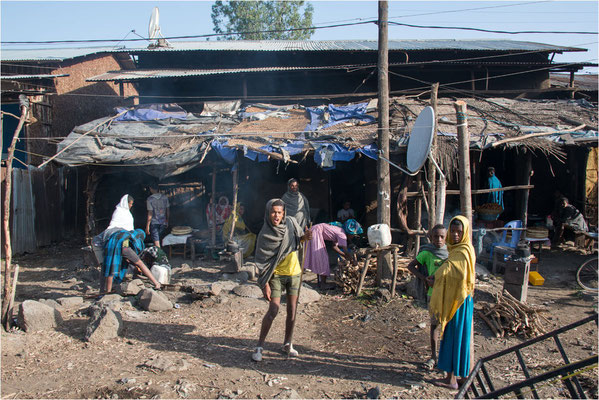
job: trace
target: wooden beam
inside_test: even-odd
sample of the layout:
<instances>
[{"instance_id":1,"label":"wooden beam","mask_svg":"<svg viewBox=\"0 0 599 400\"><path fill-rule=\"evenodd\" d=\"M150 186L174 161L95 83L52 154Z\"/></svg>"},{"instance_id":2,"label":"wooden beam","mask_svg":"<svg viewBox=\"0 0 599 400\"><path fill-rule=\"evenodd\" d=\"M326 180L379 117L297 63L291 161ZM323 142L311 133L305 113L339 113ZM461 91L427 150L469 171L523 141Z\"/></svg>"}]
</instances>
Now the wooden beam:
<instances>
[{"instance_id":1,"label":"wooden beam","mask_svg":"<svg viewBox=\"0 0 599 400\"><path fill-rule=\"evenodd\" d=\"M535 185L522 185L506 186L501 188L485 189L481 189L471 190L471 195L484 194L494 192L510 191L515 190L526 190L533 189ZM413 191L407 193L407 197L418 197L422 195L422 192ZM446 195L457 195L461 194L461 190L457 190L446 190ZM428 195L428 191L424 191L425 195Z\"/></svg>"},{"instance_id":2,"label":"wooden beam","mask_svg":"<svg viewBox=\"0 0 599 400\"><path fill-rule=\"evenodd\" d=\"M470 164L469 149L470 141L470 137L467 124L467 107L466 102L460 100L453 103L456 111L458 138L459 177L460 193L460 207L462 215L466 217L472 225L472 204L471 187Z\"/></svg>"}]
</instances>

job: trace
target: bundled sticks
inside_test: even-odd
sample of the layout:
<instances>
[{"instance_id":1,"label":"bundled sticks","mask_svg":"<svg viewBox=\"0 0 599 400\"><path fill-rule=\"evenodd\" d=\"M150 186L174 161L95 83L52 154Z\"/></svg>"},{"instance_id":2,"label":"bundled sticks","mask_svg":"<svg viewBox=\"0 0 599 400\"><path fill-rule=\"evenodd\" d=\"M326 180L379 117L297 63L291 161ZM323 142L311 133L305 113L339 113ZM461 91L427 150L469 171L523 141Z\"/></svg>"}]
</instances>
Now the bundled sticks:
<instances>
[{"instance_id":1,"label":"bundled sticks","mask_svg":"<svg viewBox=\"0 0 599 400\"><path fill-rule=\"evenodd\" d=\"M360 261L357 265L354 266L348 263L342 261L336 270L335 274L336 282L344 294L350 294L355 292L357 288L363 266L364 261ZM376 257L371 257L369 263L369 268L376 270Z\"/></svg>"},{"instance_id":2,"label":"bundled sticks","mask_svg":"<svg viewBox=\"0 0 599 400\"><path fill-rule=\"evenodd\" d=\"M496 294L496 305L486 305L476 313L489 327L496 337L512 336L517 335L527 338L535 337L547 332L541 324L541 318L547 322L547 319L539 314L547 310L535 309L519 301L504 290L502 294Z\"/></svg>"}]
</instances>

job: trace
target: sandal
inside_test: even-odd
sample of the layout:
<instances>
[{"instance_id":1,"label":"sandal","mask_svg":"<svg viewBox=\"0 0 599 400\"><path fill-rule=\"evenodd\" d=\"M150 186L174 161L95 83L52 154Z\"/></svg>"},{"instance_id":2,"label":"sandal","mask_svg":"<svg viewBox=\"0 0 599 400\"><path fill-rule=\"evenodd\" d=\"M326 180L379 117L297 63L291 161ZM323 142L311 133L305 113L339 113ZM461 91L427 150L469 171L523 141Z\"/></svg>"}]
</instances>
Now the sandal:
<instances>
[{"instance_id":1,"label":"sandal","mask_svg":"<svg viewBox=\"0 0 599 400\"><path fill-rule=\"evenodd\" d=\"M436 361L432 358L430 358L430 359L426 361L423 365L423 366L426 370L431 371L435 368L436 364Z\"/></svg>"},{"instance_id":2,"label":"sandal","mask_svg":"<svg viewBox=\"0 0 599 400\"><path fill-rule=\"evenodd\" d=\"M253 361L259 362L262 361L262 354L263 348L261 347L256 347L254 352L251 357Z\"/></svg>"},{"instance_id":3,"label":"sandal","mask_svg":"<svg viewBox=\"0 0 599 400\"><path fill-rule=\"evenodd\" d=\"M283 353L284 353L288 355L288 357L296 357L300 354L292 347L294 346L290 343L285 343L282 348Z\"/></svg>"}]
</instances>

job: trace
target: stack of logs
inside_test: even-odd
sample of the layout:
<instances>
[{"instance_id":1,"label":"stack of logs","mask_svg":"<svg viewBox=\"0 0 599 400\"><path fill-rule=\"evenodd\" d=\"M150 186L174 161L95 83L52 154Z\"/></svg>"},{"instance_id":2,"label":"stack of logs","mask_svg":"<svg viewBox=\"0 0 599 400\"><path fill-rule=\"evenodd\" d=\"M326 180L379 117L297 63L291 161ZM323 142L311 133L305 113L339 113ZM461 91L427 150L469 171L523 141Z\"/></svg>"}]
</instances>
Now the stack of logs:
<instances>
[{"instance_id":1,"label":"stack of logs","mask_svg":"<svg viewBox=\"0 0 599 400\"><path fill-rule=\"evenodd\" d=\"M535 337L546 332L541 323L541 319L549 321L539 314L547 310L535 309L521 302L516 299L505 290L502 294L496 294L496 305L485 305L482 309L477 311L478 316L488 325L496 337L500 337L518 335L528 338Z\"/></svg>"},{"instance_id":2,"label":"stack of logs","mask_svg":"<svg viewBox=\"0 0 599 400\"><path fill-rule=\"evenodd\" d=\"M335 275L337 284L341 289L344 294L350 294L356 291L358 284L365 260L366 259L360 260L355 266L341 260L336 270ZM376 272L376 264L377 262L376 257L371 257L369 263L369 269L371 268ZM363 258L365 254L361 254L361 250L367 250L365 249L359 249L355 252L358 259Z\"/></svg>"}]
</instances>

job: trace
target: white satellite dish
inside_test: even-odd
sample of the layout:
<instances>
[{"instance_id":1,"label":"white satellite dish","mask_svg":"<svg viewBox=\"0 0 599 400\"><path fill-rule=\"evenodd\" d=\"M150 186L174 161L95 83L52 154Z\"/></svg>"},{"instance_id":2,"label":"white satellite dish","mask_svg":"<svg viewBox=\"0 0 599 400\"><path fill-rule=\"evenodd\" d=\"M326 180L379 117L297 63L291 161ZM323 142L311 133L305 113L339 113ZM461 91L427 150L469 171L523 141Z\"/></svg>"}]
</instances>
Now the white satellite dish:
<instances>
[{"instance_id":1,"label":"white satellite dish","mask_svg":"<svg viewBox=\"0 0 599 400\"><path fill-rule=\"evenodd\" d=\"M416 175L429 157L434 133L434 129L435 117L433 107L427 106L421 111L416 120L410 134L407 147L407 170L395 164L389 160L383 157L379 153L379 157L387 162L394 167L411 176ZM434 159L430 158L438 171L442 174Z\"/></svg>"},{"instance_id":2,"label":"white satellite dish","mask_svg":"<svg viewBox=\"0 0 599 400\"><path fill-rule=\"evenodd\" d=\"M428 106L421 111L416 120L410 134L407 149L407 168L413 174L418 172L423 166L429 155L432 143L434 131L435 119L434 111L432 107Z\"/></svg>"},{"instance_id":3,"label":"white satellite dish","mask_svg":"<svg viewBox=\"0 0 599 400\"><path fill-rule=\"evenodd\" d=\"M153 11L152 12L149 24L148 34L150 39L158 39L161 34L160 30L159 21L159 11L158 7L154 7Z\"/></svg>"}]
</instances>

